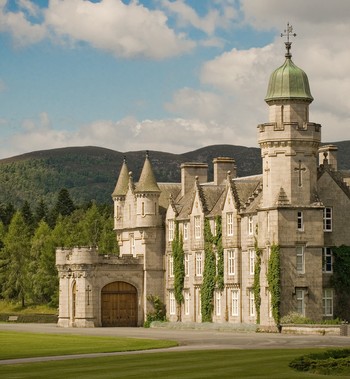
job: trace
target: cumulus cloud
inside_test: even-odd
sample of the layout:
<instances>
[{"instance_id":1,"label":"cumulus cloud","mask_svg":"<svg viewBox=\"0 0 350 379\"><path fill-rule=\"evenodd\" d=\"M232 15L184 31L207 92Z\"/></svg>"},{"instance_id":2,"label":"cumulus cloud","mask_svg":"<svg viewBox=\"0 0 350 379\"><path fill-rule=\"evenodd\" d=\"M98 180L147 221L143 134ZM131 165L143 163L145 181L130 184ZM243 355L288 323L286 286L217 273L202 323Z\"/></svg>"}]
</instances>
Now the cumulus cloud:
<instances>
[{"instance_id":1,"label":"cumulus cloud","mask_svg":"<svg viewBox=\"0 0 350 379\"><path fill-rule=\"evenodd\" d=\"M6 0L0 0L0 31L9 32L17 45L24 45L36 43L50 37L54 42L67 43L71 46L81 43L86 43L95 48L109 52L116 56L129 58L139 56L155 59L162 59L178 55L189 51L195 47L195 42L187 38L184 33L177 33L167 25L168 19L164 12L157 10L150 10L135 0L127 4L119 0L102 0L98 2L92 2L84 0L50 0L47 8L40 8L33 2L29 0L18 0L18 12L6 10Z\"/></svg>"},{"instance_id":2,"label":"cumulus cloud","mask_svg":"<svg viewBox=\"0 0 350 379\"><path fill-rule=\"evenodd\" d=\"M9 33L12 37L14 41L17 46L22 46L39 42L45 38L46 34L46 29L45 25L41 24L37 24L30 21L26 18L25 12L30 12L33 16L38 11L37 7L29 1L21 0L20 5L23 11L14 12L10 12L6 11L6 0L0 0L0 31Z\"/></svg>"},{"instance_id":3,"label":"cumulus cloud","mask_svg":"<svg viewBox=\"0 0 350 379\"><path fill-rule=\"evenodd\" d=\"M165 9L176 16L178 26L182 27L186 27L189 25L204 32L209 35L213 35L217 28L228 28L236 17L237 19L237 13L233 5L233 3L225 1L215 1L216 8L210 8L205 16L201 17L190 5L186 4L185 0L177 0L173 1L163 0L160 2Z\"/></svg>"}]
</instances>

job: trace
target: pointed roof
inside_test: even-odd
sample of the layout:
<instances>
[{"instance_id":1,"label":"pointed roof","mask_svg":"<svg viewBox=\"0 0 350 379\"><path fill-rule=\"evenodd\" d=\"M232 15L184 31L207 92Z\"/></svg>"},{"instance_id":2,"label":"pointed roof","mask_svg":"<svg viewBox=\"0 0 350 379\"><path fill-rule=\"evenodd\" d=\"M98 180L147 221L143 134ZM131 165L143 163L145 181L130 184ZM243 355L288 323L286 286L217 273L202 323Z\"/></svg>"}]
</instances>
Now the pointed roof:
<instances>
[{"instance_id":1,"label":"pointed roof","mask_svg":"<svg viewBox=\"0 0 350 379\"><path fill-rule=\"evenodd\" d=\"M121 196L125 196L127 192L129 184L129 171L127 166L125 157L124 156L123 164L114 190L112 194L112 197Z\"/></svg>"},{"instance_id":2,"label":"pointed roof","mask_svg":"<svg viewBox=\"0 0 350 379\"><path fill-rule=\"evenodd\" d=\"M139 181L136 186L136 192L140 193L149 192L161 192L154 175L153 169L150 161L149 158L148 152L147 151L146 156L146 157L142 171L140 176Z\"/></svg>"}]
</instances>

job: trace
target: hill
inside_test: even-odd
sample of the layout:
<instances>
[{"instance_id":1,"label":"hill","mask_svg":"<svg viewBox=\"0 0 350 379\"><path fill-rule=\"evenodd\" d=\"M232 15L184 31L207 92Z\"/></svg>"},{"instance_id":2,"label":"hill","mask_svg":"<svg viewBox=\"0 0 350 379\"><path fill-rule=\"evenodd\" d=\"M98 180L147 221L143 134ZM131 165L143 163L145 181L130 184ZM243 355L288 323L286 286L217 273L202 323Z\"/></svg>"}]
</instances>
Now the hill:
<instances>
[{"instance_id":1,"label":"hill","mask_svg":"<svg viewBox=\"0 0 350 379\"><path fill-rule=\"evenodd\" d=\"M62 188L67 188L76 204L81 204L94 200L99 203L111 203L111 196L125 155L129 169L133 171L135 180L138 180L145 158L145 151L137 151L124 153L104 148L90 147L73 147L38 151L0 160L0 203L6 204L11 202L14 206L21 206L26 199L34 207L42 198L50 207L56 200L58 191ZM205 162L209 164L209 181L212 177L212 159L221 156L233 157L236 161L238 177L261 173L261 166L260 149L229 145L213 145L182 154L174 154L156 151L150 151L150 156L156 177L159 182L180 182L180 165L185 162ZM338 157L340 169L350 169L350 141L334 143L339 147Z\"/></svg>"}]
</instances>

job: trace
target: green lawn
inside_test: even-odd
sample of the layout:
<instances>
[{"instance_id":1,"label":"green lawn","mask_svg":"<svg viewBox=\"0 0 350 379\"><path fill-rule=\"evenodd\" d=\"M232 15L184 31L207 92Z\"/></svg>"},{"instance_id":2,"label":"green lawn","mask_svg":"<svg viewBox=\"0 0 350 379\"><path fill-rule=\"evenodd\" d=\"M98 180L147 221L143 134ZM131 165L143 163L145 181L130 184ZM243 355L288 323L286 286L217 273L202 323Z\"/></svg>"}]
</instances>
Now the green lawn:
<instances>
[{"instance_id":1,"label":"green lawn","mask_svg":"<svg viewBox=\"0 0 350 379\"><path fill-rule=\"evenodd\" d=\"M17 358L47 356L92 353L144 350L175 346L178 344L174 341L165 341L146 339L123 338L105 337L96 337L72 335L42 334L37 334L13 332L6 332L0 331L0 360L6 359Z\"/></svg>"},{"instance_id":2,"label":"green lawn","mask_svg":"<svg viewBox=\"0 0 350 379\"><path fill-rule=\"evenodd\" d=\"M163 379L172 378L176 379L233 378L237 379L244 378L257 378L280 379L306 378L317 379L339 378L339 376L327 376L296 372L288 367L289 362L298 355L317 350L286 350L281 349L277 350L227 350L155 353L119 356L102 358L72 360L5 366L0 366L0 376L7 379L16 378L54 379L56 378L73 379L120 378L127 379L131 378L146 379L159 378Z\"/></svg>"},{"instance_id":3,"label":"green lawn","mask_svg":"<svg viewBox=\"0 0 350 379\"><path fill-rule=\"evenodd\" d=\"M324 350L320 349L284 349L260 350L226 350L204 351L170 352L163 353L159 352L145 353L98 358L91 358L23 364L0 365L0 378L12 379L19 378L51 379L60 378L69 379L124 378L150 379L159 378L163 379L172 378L176 379L233 378L261 378L276 379L311 378L318 379L339 378L339 376L328 376L296 372L288 366L291 360L301 355ZM127 338L95 337L72 335L53 335L10 332L0 332L0 359L99 352L121 351L157 348L176 345L176 342ZM350 377L350 373L345 377Z\"/></svg>"}]
</instances>

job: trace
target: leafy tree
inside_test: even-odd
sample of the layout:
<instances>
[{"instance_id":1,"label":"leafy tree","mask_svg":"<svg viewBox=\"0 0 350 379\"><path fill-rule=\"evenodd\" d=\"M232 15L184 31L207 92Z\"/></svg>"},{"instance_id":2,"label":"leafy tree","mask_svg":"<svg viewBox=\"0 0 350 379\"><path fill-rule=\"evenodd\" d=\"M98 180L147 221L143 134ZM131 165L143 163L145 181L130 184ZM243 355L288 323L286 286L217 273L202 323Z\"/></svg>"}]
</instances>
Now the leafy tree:
<instances>
[{"instance_id":1,"label":"leafy tree","mask_svg":"<svg viewBox=\"0 0 350 379\"><path fill-rule=\"evenodd\" d=\"M32 290L33 298L36 302L45 303L57 304L58 294L58 280L57 271L55 265L55 242L52 235L52 231L46 222L42 220L39 224L32 239L31 252L31 264Z\"/></svg>"},{"instance_id":2,"label":"leafy tree","mask_svg":"<svg viewBox=\"0 0 350 379\"><path fill-rule=\"evenodd\" d=\"M81 224L84 241L84 245L92 246L96 247L99 241L102 228L102 219L98 208L96 204L97 203L93 203L91 207L86 211L85 216L82 220Z\"/></svg>"},{"instance_id":3,"label":"leafy tree","mask_svg":"<svg viewBox=\"0 0 350 379\"><path fill-rule=\"evenodd\" d=\"M2 294L5 299L11 299L20 300L24 308L25 304L25 299L28 298L30 287L29 263L30 249L30 233L28 227L25 222L21 212L17 211L14 215L9 226L9 229L4 239L4 247L1 253L1 273L6 275L6 279L2 284Z\"/></svg>"},{"instance_id":4,"label":"leafy tree","mask_svg":"<svg viewBox=\"0 0 350 379\"><path fill-rule=\"evenodd\" d=\"M12 203L9 203L5 205L2 205L1 210L0 218L4 225L7 226L9 225L13 216L15 212L15 209Z\"/></svg>"}]
</instances>

